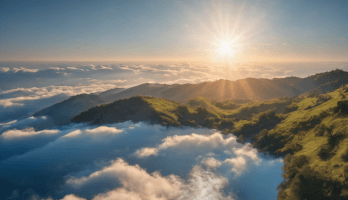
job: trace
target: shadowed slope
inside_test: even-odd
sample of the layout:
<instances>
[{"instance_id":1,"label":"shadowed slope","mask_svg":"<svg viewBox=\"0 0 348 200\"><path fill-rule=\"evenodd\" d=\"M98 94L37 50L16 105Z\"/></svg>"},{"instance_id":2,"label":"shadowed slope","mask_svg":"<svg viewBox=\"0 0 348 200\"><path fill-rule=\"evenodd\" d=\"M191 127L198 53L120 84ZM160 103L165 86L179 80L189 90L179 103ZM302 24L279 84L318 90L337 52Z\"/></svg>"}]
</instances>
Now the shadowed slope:
<instances>
[{"instance_id":1,"label":"shadowed slope","mask_svg":"<svg viewBox=\"0 0 348 200\"><path fill-rule=\"evenodd\" d=\"M104 103L103 99L96 95L90 94L83 94L71 97L70 98L59 103L53 105L49 107L43 109L33 114L34 117L43 116L48 116L52 118L54 122L55 125L60 125L68 123L70 119L74 116L75 116L81 112L90 108L98 105Z\"/></svg>"}]
</instances>

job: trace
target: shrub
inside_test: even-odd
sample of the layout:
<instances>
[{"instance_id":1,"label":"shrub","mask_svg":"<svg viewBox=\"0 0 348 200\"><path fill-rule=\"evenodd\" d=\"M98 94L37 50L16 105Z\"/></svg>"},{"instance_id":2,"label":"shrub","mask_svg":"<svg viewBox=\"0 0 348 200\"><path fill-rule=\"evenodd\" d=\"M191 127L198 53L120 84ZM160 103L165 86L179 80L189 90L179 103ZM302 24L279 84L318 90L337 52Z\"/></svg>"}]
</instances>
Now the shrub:
<instances>
[{"instance_id":1,"label":"shrub","mask_svg":"<svg viewBox=\"0 0 348 200\"><path fill-rule=\"evenodd\" d=\"M234 123L232 119L223 119L221 122L220 127L224 129L225 128L227 128L232 129L234 125Z\"/></svg>"},{"instance_id":2,"label":"shrub","mask_svg":"<svg viewBox=\"0 0 348 200\"><path fill-rule=\"evenodd\" d=\"M241 106L233 102L229 101L222 101L224 102L219 102L215 103L215 106L221 109L226 109L224 110L228 109L230 110L235 109L240 107Z\"/></svg>"},{"instance_id":3,"label":"shrub","mask_svg":"<svg viewBox=\"0 0 348 200\"><path fill-rule=\"evenodd\" d=\"M330 145L326 144L324 146L323 144L320 148L319 153L318 151L318 155L322 160L326 160L332 157L333 154L331 153L332 149Z\"/></svg>"},{"instance_id":4,"label":"shrub","mask_svg":"<svg viewBox=\"0 0 348 200\"><path fill-rule=\"evenodd\" d=\"M343 161L348 162L348 147L344 153L343 153L341 157L343 160ZM347 170L347 174L348 176L348 172ZM348 165L347 168L348 170Z\"/></svg>"},{"instance_id":5,"label":"shrub","mask_svg":"<svg viewBox=\"0 0 348 200\"><path fill-rule=\"evenodd\" d=\"M282 113L282 114L286 114L297 110L299 107L295 105L291 106L292 105L285 107L284 106Z\"/></svg>"}]
</instances>

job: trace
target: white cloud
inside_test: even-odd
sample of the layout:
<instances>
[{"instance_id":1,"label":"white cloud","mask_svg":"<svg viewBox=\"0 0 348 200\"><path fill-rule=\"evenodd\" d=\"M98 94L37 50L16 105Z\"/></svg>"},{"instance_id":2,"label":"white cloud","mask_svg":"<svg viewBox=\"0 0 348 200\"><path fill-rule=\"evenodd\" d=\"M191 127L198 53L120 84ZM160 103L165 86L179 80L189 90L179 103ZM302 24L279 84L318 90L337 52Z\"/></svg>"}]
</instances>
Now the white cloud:
<instances>
[{"instance_id":1,"label":"white cloud","mask_svg":"<svg viewBox=\"0 0 348 200\"><path fill-rule=\"evenodd\" d=\"M149 148L148 147L140 149L135 152L135 155L140 158L147 157L152 155L156 155L158 154L158 150L155 148Z\"/></svg>"},{"instance_id":2,"label":"white cloud","mask_svg":"<svg viewBox=\"0 0 348 200\"><path fill-rule=\"evenodd\" d=\"M28 69L24 67L19 67L21 68L12 68L11 71L14 71L16 73L20 71L23 72L35 73L36 72L40 70L36 69Z\"/></svg>"},{"instance_id":3,"label":"white cloud","mask_svg":"<svg viewBox=\"0 0 348 200\"><path fill-rule=\"evenodd\" d=\"M102 135L106 136L109 135L115 135L123 132L123 130L118 129L114 127L101 126L94 129L90 129L82 130L78 129L67 134L63 137L70 138L72 138L81 136L82 135L86 135L95 137L99 137Z\"/></svg>"},{"instance_id":4,"label":"white cloud","mask_svg":"<svg viewBox=\"0 0 348 200\"><path fill-rule=\"evenodd\" d=\"M188 180L185 181L174 175L163 176L157 172L148 173L137 165L131 166L122 159L119 158L111 164L111 165L93 173L87 177L69 179L66 184L80 187L84 184L99 181L106 178L113 177L117 178L121 182L121 187L117 188L106 193L99 194L92 199L95 200L164 200L174 199L181 200L197 199L204 200L219 199L226 200L232 200L232 196L226 196L222 191L228 184L227 179L221 176L216 175L210 171L204 171L200 166L194 166L190 173Z\"/></svg>"},{"instance_id":5,"label":"white cloud","mask_svg":"<svg viewBox=\"0 0 348 200\"><path fill-rule=\"evenodd\" d=\"M223 162L232 166L232 171L233 171L238 174L240 174L244 169L247 163L244 157L240 156L239 156L235 158L227 159Z\"/></svg>"},{"instance_id":6,"label":"white cloud","mask_svg":"<svg viewBox=\"0 0 348 200\"><path fill-rule=\"evenodd\" d=\"M207 167L211 169L215 169L220 166L221 166L222 162L218 160L213 157L208 157L210 158L206 158L201 161L201 164L206 166Z\"/></svg>"},{"instance_id":7,"label":"white cloud","mask_svg":"<svg viewBox=\"0 0 348 200\"><path fill-rule=\"evenodd\" d=\"M139 199L154 200L171 199L179 195L180 187L182 183L181 179L174 175L170 175L166 177L161 176L158 172L156 172L149 174L143 169L138 166L139 165L132 166L127 163L122 159L119 158L110 165L111 166L106 167L100 171L96 171L87 177L84 177L76 179L68 179L67 184L80 186L88 182L96 181L98 179L103 179L111 176L117 178L123 186L122 188L117 188L111 191L104 194L100 194L95 197L94 200L120 199Z\"/></svg>"},{"instance_id":8,"label":"white cloud","mask_svg":"<svg viewBox=\"0 0 348 200\"><path fill-rule=\"evenodd\" d=\"M68 195L67 195L62 199L60 200L86 200L86 199L78 197L72 194Z\"/></svg>"},{"instance_id":9,"label":"white cloud","mask_svg":"<svg viewBox=\"0 0 348 200\"><path fill-rule=\"evenodd\" d=\"M135 154L140 158L144 158L152 155L155 156L159 155L160 152L171 149L175 149L176 153L181 151L190 152L204 152L213 150L222 152L228 155L236 156L222 162L217 160L214 158L207 158L203 159L201 163L209 168L214 168L218 167L222 164L226 164L232 167L231 170L239 174L245 170L249 163L249 159L257 165L261 160L257 154L257 150L253 148L249 143L244 145L237 142L235 136L231 136L225 139L224 139L222 134L219 132L209 135L200 135L193 133L189 135L178 136L178 135L167 137L161 141L163 142L155 148L144 148L137 150Z\"/></svg>"},{"instance_id":10,"label":"white cloud","mask_svg":"<svg viewBox=\"0 0 348 200\"><path fill-rule=\"evenodd\" d=\"M201 135L193 133L191 135L177 136L179 135L171 136L170 136L162 140L162 144L160 144L157 148L157 152L153 150L151 151L146 151L148 156L157 154L159 151L171 148L182 149L199 149L204 148L206 151L223 147L224 148L229 146L231 147L236 144L237 144L236 139L237 138L233 136L226 139L224 139L222 135L218 132L215 133L211 135ZM151 155L150 152L154 152ZM142 157L145 157L144 153ZM138 152L142 152L141 150Z\"/></svg>"},{"instance_id":11,"label":"white cloud","mask_svg":"<svg viewBox=\"0 0 348 200\"><path fill-rule=\"evenodd\" d=\"M2 67L0 70L2 72L7 72L11 69L7 67L6 67Z\"/></svg>"},{"instance_id":12,"label":"white cloud","mask_svg":"<svg viewBox=\"0 0 348 200\"><path fill-rule=\"evenodd\" d=\"M23 106L25 105L24 101L31 101L48 98L59 95L63 95L72 96L85 93L87 94L99 92L104 91L115 88L115 85L111 84L89 84L91 85L65 86L51 86L39 88L35 87L31 88L19 88L1 92L0 94L9 94L15 92L21 91L26 93L26 96L22 96L11 98L4 99L0 99L0 106L4 107Z\"/></svg>"},{"instance_id":13,"label":"white cloud","mask_svg":"<svg viewBox=\"0 0 348 200\"><path fill-rule=\"evenodd\" d=\"M15 130L10 130L6 131L0 136L2 139L9 140L21 138L25 137L29 137L37 135L51 135L59 133L59 130L48 130L36 131L32 128L28 128L28 129L19 130L13 129Z\"/></svg>"}]
</instances>

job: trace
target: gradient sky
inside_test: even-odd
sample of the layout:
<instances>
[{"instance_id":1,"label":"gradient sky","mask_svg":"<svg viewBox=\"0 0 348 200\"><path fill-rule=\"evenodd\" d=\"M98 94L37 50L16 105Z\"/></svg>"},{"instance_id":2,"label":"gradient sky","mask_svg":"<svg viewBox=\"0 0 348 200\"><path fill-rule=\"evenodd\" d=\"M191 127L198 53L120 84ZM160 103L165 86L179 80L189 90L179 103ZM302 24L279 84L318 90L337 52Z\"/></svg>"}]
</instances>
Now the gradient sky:
<instances>
[{"instance_id":1,"label":"gradient sky","mask_svg":"<svg viewBox=\"0 0 348 200\"><path fill-rule=\"evenodd\" d=\"M288 0L210 1L195 1L191 0L179 1L144 0L110 1L75 0L45 1L38 0L32 1L10 0L1 0L0 5L0 61L127 61L131 60L148 61L219 61L229 60L236 61L348 61L348 1L344 0L329 1L325 0ZM234 55L228 58L219 56L219 41L236 40L233 45Z\"/></svg>"}]
</instances>

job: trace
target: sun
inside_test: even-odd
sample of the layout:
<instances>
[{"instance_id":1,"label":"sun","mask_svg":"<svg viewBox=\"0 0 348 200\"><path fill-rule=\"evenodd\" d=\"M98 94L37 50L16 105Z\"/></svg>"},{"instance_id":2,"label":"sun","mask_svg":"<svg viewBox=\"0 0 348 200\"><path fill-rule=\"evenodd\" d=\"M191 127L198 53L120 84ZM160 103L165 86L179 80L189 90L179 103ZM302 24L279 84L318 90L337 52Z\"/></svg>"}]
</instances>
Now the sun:
<instances>
[{"instance_id":1,"label":"sun","mask_svg":"<svg viewBox=\"0 0 348 200\"><path fill-rule=\"evenodd\" d=\"M233 56L235 51L232 46L232 42L228 41L225 41L221 42L221 43L219 47L219 50L220 56Z\"/></svg>"}]
</instances>

